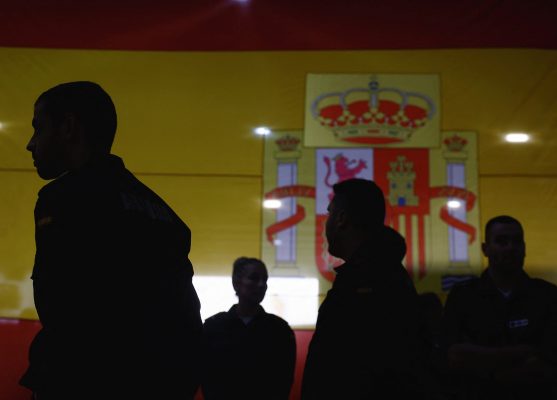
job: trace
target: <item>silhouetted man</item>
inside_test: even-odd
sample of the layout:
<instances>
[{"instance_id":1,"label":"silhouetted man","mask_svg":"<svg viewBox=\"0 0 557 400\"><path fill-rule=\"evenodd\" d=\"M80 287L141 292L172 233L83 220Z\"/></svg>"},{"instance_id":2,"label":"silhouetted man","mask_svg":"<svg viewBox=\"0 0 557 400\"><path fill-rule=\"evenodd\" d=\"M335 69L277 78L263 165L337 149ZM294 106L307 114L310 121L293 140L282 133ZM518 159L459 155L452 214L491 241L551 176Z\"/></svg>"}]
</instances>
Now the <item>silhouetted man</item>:
<instances>
[{"instance_id":1,"label":"silhouetted man","mask_svg":"<svg viewBox=\"0 0 557 400\"><path fill-rule=\"evenodd\" d=\"M42 326L30 347L30 365L20 383L31 389L38 400L63 399L128 399L143 398L164 399L191 398L198 385L196 373L201 332L200 304L192 283L193 268L188 258L191 231L164 201L129 172L119 157L110 154L117 124L115 108L110 96L97 84L90 82L70 82L53 87L40 95L35 104L33 122L34 133L27 147L32 154L39 177L51 181L40 190L35 209L36 241L35 263L32 274L35 304Z\"/></svg>"},{"instance_id":2,"label":"silhouetted man","mask_svg":"<svg viewBox=\"0 0 557 400\"><path fill-rule=\"evenodd\" d=\"M206 400L227 400L231 399L254 400L288 400L293 380L296 356L296 345L294 333L286 321L275 315L267 313L260 305L266 293L268 274L265 264L257 258L240 257L233 264L232 283L238 299L238 304L232 306L228 312L221 312L207 319L203 327L205 346L203 361L205 366L202 382L203 395Z\"/></svg>"},{"instance_id":3,"label":"silhouetted man","mask_svg":"<svg viewBox=\"0 0 557 400\"><path fill-rule=\"evenodd\" d=\"M434 390L427 372L427 329L419 308L417 295L412 282L401 263L406 251L404 239L395 231L384 226L385 202L383 192L374 182L361 179L349 179L333 186L334 196L328 208L329 216L326 225L326 234L330 253L346 262L336 269L336 278L320 308L315 331L309 348L303 380L302 395L303 400L356 399L435 398L426 392Z\"/></svg>"},{"instance_id":4,"label":"silhouetted man","mask_svg":"<svg viewBox=\"0 0 557 400\"><path fill-rule=\"evenodd\" d=\"M557 380L556 368L557 362L557 287L543 280L531 278L524 272L525 246L523 229L519 221L509 216L498 216L488 222L485 229L485 241L482 245L483 254L488 258L488 268L482 273L481 277L453 287L446 301L444 317L445 336L449 346L448 361L456 376L457 384L454 391L460 393L462 399L554 399L557 393L552 391Z\"/></svg>"}]
</instances>

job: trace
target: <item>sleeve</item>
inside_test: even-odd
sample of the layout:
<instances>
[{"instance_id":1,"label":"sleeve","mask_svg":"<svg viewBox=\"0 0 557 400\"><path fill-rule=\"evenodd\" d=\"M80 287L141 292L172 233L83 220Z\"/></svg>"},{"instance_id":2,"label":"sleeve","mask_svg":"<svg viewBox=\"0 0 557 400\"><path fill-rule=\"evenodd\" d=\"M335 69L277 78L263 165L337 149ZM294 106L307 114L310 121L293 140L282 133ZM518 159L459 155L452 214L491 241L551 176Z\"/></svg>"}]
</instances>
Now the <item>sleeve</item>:
<instances>
[{"instance_id":1,"label":"sleeve","mask_svg":"<svg viewBox=\"0 0 557 400\"><path fill-rule=\"evenodd\" d=\"M447 298L445 303L442 321L442 337L441 339L443 347L447 348L454 344L466 341L465 333L463 332L462 315L460 305L462 302L462 295L459 287L457 287L452 289Z\"/></svg>"},{"instance_id":2,"label":"sleeve","mask_svg":"<svg viewBox=\"0 0 557 400\"><path fill-rule=\"evenodd\" d=\"M225 398L227 389L226 380L226 360L222 358L224 357L223 351L218 351L215 345L218 339L218 336L227 330L217 314L207 319L203 325L203 333L201 357L201 388L204 399L209 400L214 399Z\"/></svg>"},{"instance_id":3,"label":"sleeve","mask_svg":"<svg viewBox=\"0 0 557 400\"><path fill-rule=\"evenodd\" d=\"M280 331L280 335L277 336L277 345L276 349L277 359L275 372L276 380L276 390L272 391L276 394L275 400L287 400L290 394L291 388L293 382L296 363L296 339L293 331L288 324L284 321Z\"/></svg>"},{"instance_id":4,"label":"sleeve","mask_svg":"<svg viewBox=\"0 0 557 400\"><path fill-rule=\"evenodd\" d=\"M210 379L213 375L212 366L214 361L212 356L211 347L211 335L210 320L206 320L203 325L202 345L201 356L201 389L203 393L205 398L210 399L211 397L211 379Z\"/></svg>"},{"instance_id":5,"label":"sleeve","mask_svg":"<svg viewBox=\"0 0 557 400\"><path fill-rule=\"evenodd\" d=\"M37 206L38 210L36 232L37 249L33 277L38 311L43 325L59 328L64 327L63 332L84 323L88 319L108 314L104 308L112 294L107 288L108 276L103 273L107 257L108 235L103 234L101 227L109 225L101 213L95 215L95 209L90 209L89 204L74 203L60 199L53 200L40 198ZM52 206L53 202L58 202L57 206Z\"/></svg>"},{"instance_id":6,"label":"sleeve","mask_svg":"<svg viewBox=\"0 0 557 400\"><path fill-rule=\"evenodd\" d=\"M134 346L131 339L135 339L124 327L135 327L137 322L131 315L137 298L132 295L140 289L135 285L129 285L129 277L118 268L119 264L112 254L119 245L117 229L112 229L114 222L109 211L93 197L82 200L65 192L47 193L39 196L36 209L36 247L35 264L32 276L36 308L43 327L48 334L36 347L31 364L41 365L54 376L62 376L66 379L79 378L86 375L85 369L94 370L93 362L87 364L82 360L96 360L97 364L104 360L114 359L114 354L122 354L122 358L133 354ZM106 374L116 375L118 362L103 364Z\"/></svg>"},{"instance_id":7,"label":"sleeve","mask_svg":"<svg viewBox=\"0 0 557 400\"><path fill-rule=\"evenodd\" d=\"M548 304L547 322L545 326L541 343L539 350L539 353L544 361L549 363L555 367L557 367L557 287L552 286L550 292Z\"/></svg>"}]
</instances>

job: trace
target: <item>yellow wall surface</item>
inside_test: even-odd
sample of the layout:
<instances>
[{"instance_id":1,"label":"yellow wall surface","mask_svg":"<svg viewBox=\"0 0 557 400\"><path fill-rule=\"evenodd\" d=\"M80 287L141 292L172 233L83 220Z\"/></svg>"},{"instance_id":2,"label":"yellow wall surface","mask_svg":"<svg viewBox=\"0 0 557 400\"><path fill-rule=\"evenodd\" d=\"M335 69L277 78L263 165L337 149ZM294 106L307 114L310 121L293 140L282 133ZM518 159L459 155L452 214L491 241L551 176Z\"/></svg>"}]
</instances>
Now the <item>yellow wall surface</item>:
<instances>
[{"instance_id":1,"label":"yellow wall surface","mask_svg":"<svg viewBox=\"0 0 557 400\"><path fill-rule=\"evenodd\" d=\"M33 210L36 194L42 183L35 175L30 156L24 149L31 134L31 121L34 100L41 92L58 83L74 80L90 80L98 82L112 95L118 111L119 126L113 152L123 157L128 167L163 197L192 228L193 236L191 257L197 275L229 275L231 262L240 255L260 256L263 142L251 130L262 124L273 129L303 129L306 74L311 73L390 73L439 74L441 81L441 129L477 131L479 156L479 203L482 225L491 217L503 213L514 215L524 223L527 243L527 272L557 282L554 263L557 258L557 214L557 140L554 136L557 126L557 51L499 49L493 50L303 52L217 52L205 53L48 50L0 48L0 216L0 316L35 317L29 278L34 255ZM535 140L522 146L512 146L502 141L502 134L510 130L531 132Z\"/></svg>"}]
</instances>

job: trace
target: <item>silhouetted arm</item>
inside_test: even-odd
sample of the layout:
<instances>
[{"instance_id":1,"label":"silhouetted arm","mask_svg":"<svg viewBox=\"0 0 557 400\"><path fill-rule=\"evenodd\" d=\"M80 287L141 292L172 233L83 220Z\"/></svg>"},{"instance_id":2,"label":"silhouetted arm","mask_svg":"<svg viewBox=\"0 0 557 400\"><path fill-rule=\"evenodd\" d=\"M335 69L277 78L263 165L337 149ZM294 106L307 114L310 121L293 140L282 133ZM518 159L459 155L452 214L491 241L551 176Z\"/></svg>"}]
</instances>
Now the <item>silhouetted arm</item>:
<instances>
[{"instance_id":1,"label":"silhouetted arm","mask_svg":"<svg viewBox=\"0 0 557 400\"><path fill-rule=\"evenodd\" d=\"M461 318L463 314L459 308L460 304L465 304L466 301L451 294L446 301L444 321L444 331L448 343L447 356L448 366L455 371L469 373L479 377L492 379L499 382L509 384L524 384L549 382L557 378L557 370L553 360L557 360L557 321L556 302L551 302L552 306L546 323L544 339L540 346L522 345L499 347L484 346L473 344L466 334Z\"/></svg>"},{"instance_id":2,"label":"silhouetted arm","mask_svg":"<svg viewBox=\"0 0 557 400\"><path fill-rule=\"evenodd\" d=\"M201 389L205 400L222 398L223 393L226 389L223 380L222 365L226 362L224 354L216 349L215 344L217 342L219 334L225 334L222 330L222 325L214 318L206 320L203 326L203 331L201 365L202 370L201 375Z\"/></svg>"},{"instance_id":3,"label":"silhouetted arm","mask_svg":"<svg viewBox=\"0 0 557 400\"><path fill-rule=\"evenodd\" d=\"M521 364L505 368L506 367L496 369L493 375L496 380L510 384L515 383L530 383L537 384L557 382L557 290L550 287L547 294L549 307L547 311L547 317L541 342L539 346L532 355L527 357Z\"/></svg>"},{"instance_id":4,"label":"silhouetted arm","mask_svg":"<svg viewBox=\"0 0 557 400\"><path fill-rule=\"evenodd\" d=\"M488 376L501 369L508 368L512 365L518 366L526 362L526 360L533 356L535 350L531 346L523 345L496 348L483 346L467 343L458 343L449 347L448 354L448 362L450 368L457 370L469 372L482 376Z\"/></svg>"},{"instance_id":5,"label":"silhouetted arm","mask_svg":"<svg viewBox=\"0 0 557 400\"><path fill-rule=\"evenodd\" d=\"M288 325L285 325L278 336L277 334L276 353L277 357L275 371L276 376L272 379L277 383L273 385L276 389L269 393L273 393L272 399L280 400L284 400L288 399L293 381L296 361L296 342L294 333Z\"/></svg>"},{"instance_id":6,"label":"silhouetted arm","mask_svg":"<svg viewBox=\"0 0 557 400\"><path fill-rule=\"evenodd\" d=\"M519 365L510 367L503 367L495 369L491 376L497 381L511 385L514 384L540 384L553 382L557 382L557 369L554 365L550 364L536 356L533 356L528 358Z\"/></svg>"}]
</instances>

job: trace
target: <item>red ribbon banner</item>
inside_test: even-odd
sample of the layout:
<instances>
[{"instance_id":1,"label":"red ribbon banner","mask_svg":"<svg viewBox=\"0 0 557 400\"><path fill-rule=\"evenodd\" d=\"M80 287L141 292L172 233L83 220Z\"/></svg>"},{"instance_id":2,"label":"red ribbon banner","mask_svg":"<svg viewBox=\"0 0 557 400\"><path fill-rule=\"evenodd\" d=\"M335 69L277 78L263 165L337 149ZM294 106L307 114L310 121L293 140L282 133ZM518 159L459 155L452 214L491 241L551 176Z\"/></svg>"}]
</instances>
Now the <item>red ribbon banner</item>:
<instances>
[{"instance_id":1,"label":"red ribbon banner","mask_svg":"<svg viewBox=\"0 0 557 400\"><path fill-rule=\"evenodd\" d=\"M466 205L466 211L469 212L474 207L476 199L476 195L473 193L465 189L451 186L430 187L430 198L437 198L441 197L450 198L455 198L464 201ZM476 228L473 226L450 215L448 206L444 205L440 211L440 218L450 226L465 232L468 236L468 242L473 243L476 238Z\"/></svg>"},{"instance_id":2,"label":"red ribbon banner","mask_svg":"<svg viewBox=\"0 0 557 400\"><path fill-rule=\"evenodd\" d=\"M264 199L277 199L289 197L296 197L315 198L315 187L304 185L293 185L289 186L277 187L264 195ZM301 222L305 217L305 209L301 205L297 204L295 213L289 217L273 224L266 229L267 239L270 243L274 245L274 235L281 231L285 230Z\"/></svg>"}]
</instances>

